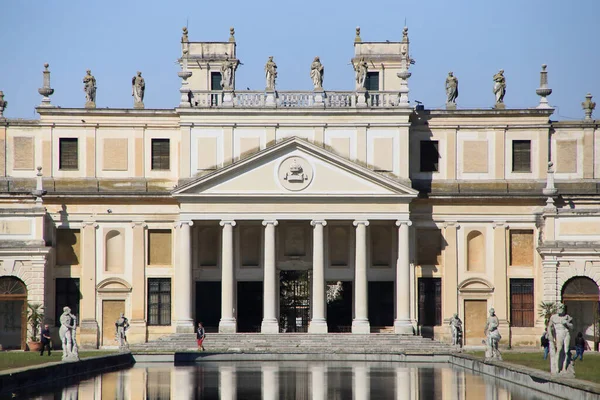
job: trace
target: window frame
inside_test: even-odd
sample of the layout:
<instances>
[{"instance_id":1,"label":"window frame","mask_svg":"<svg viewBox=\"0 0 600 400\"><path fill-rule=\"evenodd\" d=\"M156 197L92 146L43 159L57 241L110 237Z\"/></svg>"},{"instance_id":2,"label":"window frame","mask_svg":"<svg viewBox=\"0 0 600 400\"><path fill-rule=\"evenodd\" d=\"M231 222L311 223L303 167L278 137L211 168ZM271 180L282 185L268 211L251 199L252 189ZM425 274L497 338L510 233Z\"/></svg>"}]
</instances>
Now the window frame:
<instances>
[{"instance_id":1,"label":"window frame","mask_svg":"<svg viewBox=\"0 0 600 400\"><path fill-rule=\"evenodd\" d=\"M147 316L148 326L170 326L172 323L172 282L171 278L164 277L160 278L147 278ZM153 282L156 282L158 288L157 292L153 290ZM163 295L168 295L168 302L164 302ZM167 281L168 283L168 290L163 290L166 286ZM155 302L152 295L156 295L156 300Z\"/></svg>"},{"instance_id":2,"label":"window frame","mask_svg":"<svg viewBox=\"0 0 600 400\"><path fill-rule=\"evenodd\" d=\"M441 326L443 321L442 320L442 277L422 277L418 279L418 300L417 306L418 310L418 326ZM433 306L435 310L433 316L427 311L427 305L431 306L431 302L432 292L433 294ZM433 325L429 323L433 321Z\"/></svg>"},{"instance_id":3,"label":"window frame","mask_svg":"<svg viewBox=\"0 0 600 400\"><path fill-rule=\"evenodd\" d=\"M62 315L64 306L69 306L73 315L79 317L81 293L80 278L56 278L54 291L55 297L55 327L60 327L60 316ZM66 290L62 290L59 294L59 287L64 286ZM75 285L71 287L70 282L73 282ZM60 283L65 282L65 285L59 284ZM76 299L76 301L70 301Z\"/></svg>"},{"instance_id":4,"label":"window frame","mask_svg":"<svg viewBox=\"0 0 600 400\"><path fill-rule=\"evenodd\" d=\"M379 71L368 71L365 78L364 87L367 91L380 91L380 75ZM377 88L370 88L370 87L373 83L377 83Z\"/></svg>"},{"instance_id":5,"label":"window frame","mask_svg":"<svg viewBox=\"0 0 600 400\"><path fill-rule=\"evenodd\" d=\"M531 150L531 140L520 140L512 140L512 158L511 173L532 173ZM526 151L524 148L517 149L518 145L523 145L528 144ZM528 156L527 159L527 163L525 163L525 152Z\"/></svg>"},{"instance_id":6,"label":"window frame","mask_svg":"<svg viewBox=\"0 0 600 400\"><path fill-rule=\"evenodd\" d=\"M426 173L435 173L439 172L439 162L440 158L439 149L439 140L420 140L419 155L419 172ZM435 161L432 160L435 158Z\"/></svg>"},{"instance_id":7,"label":"window frame","mask_svg":"<svg viewBox=\"0 0 600 400\"><path fill-rule=\"evenodd\" d=\"M156 171L166 171L170 170L170 153L171 147L169 138L151 138L151 170ZM162 148L161 144L166 144L166 149ZM158 153L154 150L158 150L159 155L155 153ZM166 159L166 169L164 164ZM155 149L155 144L157 145L157 149Z\"/></svg>"},{"instance_id":8,"label":"window frame","mask_svg":"<svg viewBox=\"0 0 600 400\"><path fill-rule=\"evenodd\" d=\"M59 138L59 155L58 159L59 165L59 170L64 171L75 171L79 170L79 166L78 159L79 155L78 148L78 138L68 137Z\"/></svg>"},{"instance_id":9,"label":"window frame","mask_svg":"<svg viewBox=\"0 0 600 400\"><path fill-rule=\"evenodd\" d=\"M512 327L535 327L535 297L534 278L511 278L509 284L509 296L510 300L509 304L510 316L510 323ZM524 296L530 297L525 301ZM521 298L516 297L521 295ZM520 301L515 301L516 298Z\"/></svg>"}]
</instances>

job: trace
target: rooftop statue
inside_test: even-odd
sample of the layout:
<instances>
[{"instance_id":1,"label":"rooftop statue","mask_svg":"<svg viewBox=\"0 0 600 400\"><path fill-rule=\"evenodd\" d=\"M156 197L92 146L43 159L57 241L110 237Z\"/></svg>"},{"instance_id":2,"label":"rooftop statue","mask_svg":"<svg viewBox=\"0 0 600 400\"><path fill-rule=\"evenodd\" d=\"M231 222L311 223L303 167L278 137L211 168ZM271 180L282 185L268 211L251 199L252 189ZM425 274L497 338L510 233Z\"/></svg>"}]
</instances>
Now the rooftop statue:
<instances>
[{"instance_id":1,"label":"rooftop statue","mask_svg":"<svg viewBox=\"0 0 600 400\"><path fill-rule=\"evenodd\" d=\"M458 79L453 74L453 72L449 72L445 82L445 86L447 97L447 105L452 105L456 106L456 100L458 96Z\"/></svg>"},{"instance_id":2,"label":"rooftop statue","mask_svg":"<svg viewBox=\"0 0 600 400\"><path fill-rule=\"evenodd\" d=\"M274 91L276 82L277 72L277 65L273 60L273 56L270 56L265 66L266 88L267 91Z\"/></svg>"},{"instance_id":3,"label":"rooftop statue","mask_svg":"<svg viewBox=\"0 0 600 400\"><path fill-rule=\"evenodd\" d=\"M136 75L132 79L132 95L134 98L134 108L144 108L144 104L143 102L145 91L145 82L141 72L139 70Z\"/></svg>"},{"instance_id":4,"label":"rooftop statue","mask_svg":"<svg viewBox=\"0 0 600 400\"><path fill-rule=\"evenodd\" d=\"M489 312L489 316L485 326L484 333L487 337L486 341L486 345L485 360L502 360L500 352L498 348L499 341L501 340L501 336L498 328L499 326L499 320L495 313L494 308L490 308Z\"/></svg>"},{"instance_id":5,"label":"rooftop statue","mask_svg":"<svg viewBox=\"0 0 600 400\"><path fill-rule=\"evenodd\" d=\"M367 75L368 65L364 58L365 57L361 57L354 65L356 85L356 90L360 90L364 89L365 85L366 75Z\"/></svg>"},{"instance_id":6,"label":"rooftop statue","mask_svg":"<svg viewBox=\"0 0 600 400\"><path fill-rule=\"evenodd\" d=\"M313 83L314 89L322 89L323 85L324 67L321 63L319 57L315 57L313 63L312 61L310 75Z\"/></svg>"},{"instance_id":7,"label":"rooftop statue","mask_svg":"<svg viewBox=\"0 0 600 400\"><path fill-rule=\"evenodd\" d=\"M235 77L235 73L240 61L227 59L222 63L221 68L221 86L223 90L233 90L235 86L234 85Z\"/></svg>"},{"instance_id":8,"label":"rooftop statue","mask_svg":"<svg viewBox=\"0 0 600 400\"><path fill-rule=\"evenodd\" d=\"M495 95L497 108L498 105L503 103L503 100L506 93L506 81L504 75L504 71L502 68L498 73L494 75L493 79L494 81L493 92Z\"/></svg>"},{"instance_id":9,"label":"rooftop statue","mask_svg":"<svg viewBox=\"0 0 600 400\"><path fill-rule=\"evenodd\" d=\"M91 74L91 70L87 70L86 74L83 79L84 87L84 91L86 95L86 101L85 108L96 108L95 100L96 102L96 81L95 77Z\"/></svg>"},{"instance_id":10,"label":"rooftop statue","mask_svg":"<svg viewBox=\"0 0 600 400\"><path fill-rule=\"evenodd\" d=\"M573 318L566 313L565 305L561 303L557 308L557 312L550 317L547 328L547 335L550 345L551 374L561 374L574 375L574 369L569 350L570 342L570 330L573 329Z\"/></svg>"},{"instance_id":11,"label":"rooftop statue","mask_svg":"<svg viewBox=\"0 0 600 400\"><path fill-rule=\"evenodd\" d=\"M181 38L182 43L186 43L189 42L188 33L188 29L187 27L183 27L182 30L182 40Z\"/></svg>"}]
</instances>

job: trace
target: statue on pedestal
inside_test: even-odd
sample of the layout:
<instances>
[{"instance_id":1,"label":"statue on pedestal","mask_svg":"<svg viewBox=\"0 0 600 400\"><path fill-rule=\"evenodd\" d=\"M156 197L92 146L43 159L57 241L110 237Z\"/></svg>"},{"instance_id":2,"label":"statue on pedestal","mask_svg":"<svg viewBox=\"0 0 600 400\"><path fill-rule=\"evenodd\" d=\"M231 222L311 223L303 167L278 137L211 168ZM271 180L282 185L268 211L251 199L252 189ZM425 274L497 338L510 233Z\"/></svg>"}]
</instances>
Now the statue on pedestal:
<instances>
[{"instance_id":1,"label":"statue on pedestal","mask_svg":"<svg viewBox=\"0 0 600 400\"><path fill-rule=\"evenodd\" d=\"M234 80L235 72L238 66L239 62L240 61L227 59L222 63L221 68L221 86L223 90L229 91L233 90L234 86Z\"/></svg>"},{"instance_id":2,"label":"statue on pedestal","mask_svg":"<svg viewBox=\"0 0 600 400\"><path fill-rule=\"evenodd\" d=\"M265 66L266 88L267 91L275 91L275 86L277 74L277 65L273 60L273 56L270 56Z\"/></svg>"},{"instance_id":3,"label":"statue on pedestal","mask_svg":"<svg viewBox=\"0 0 600 400\"><path fill-rule=\"evenodd\" d=\"M445 87L447 96L447 100L446 105L449 106L451 105L456 106L456 99L458 96L458 79L453 74L453 72L449 72L445 82Z\"/></svg>"},{"instance_id":4,"label":"statue on pedestal","mask_svg":"<svg viewBox=\"0 0 600 400\"><path fill-rule=\"evenodd\" d=\"M143 102L145 90L145 82L141 72L139 70L136 75L132 79L132 95L134 98L134 108L144 108L144 104Z\"/></svg>"},{"instance_id":5,"label":"statue on pedestal","mask_svg":"<svg viewBox=\"0 0 600 400\"><path fill-rule=\"evenodd\" d=\"M63 313L60 317L61 326L59 330L59 335L61 340L63 351L62 361L79 361L78 348L76 341L76 315L71 314L71 310L67 305L63 309Z\"/></svg>"},{"instance_id":6,"label":"statue on pedestal","mask_svg":"<svg viewBox=\"0 0 600 400\"><path fill-rule=\"evenodd\" d=\"M322 89L324 73L324 67L321 63L319 57L315 57L311 65L310 77L311 77L313 84L315 90Z\"/></svg>"},{"instance_id":7,"label":"statue on pedestal","mask_svg":"<svg viewBox=\"0 0 600 400\"><path fill-rule=\"evenodd\" d=\"M551 373L565 375L574 376L574 368L569 349L570 343L570 330L573 329L573 318L566 313L565 305L561 303L557 308L557 312L550 317L547 328L547 336L549 340L550 347Z\"/></svg>"},{"instance_id":8,"label":"statue on pedestal","mask_svg":"<svg viewBox=\"0 0 600 400\"><path fill-rule=\"evenodd\" d=\"M504 71L502 68L498 73L494 75L493 79L494 81L493 92L496 98L496 105L502 104L506 91L506 80L504 76Z\"/></svg>"},{"instance_id":9,"label":"statue on pedestal","mask_svg":"<svg viewBox=\"0 0 600 400\"><path fill-rule=\"evenodd\" d=\"M124 313L121 313L119 318L115 321L116 335L116 339L119 344L119 351L129 351L129 346L127 341L126 332L130 325L127 318L124 317Z\"/></svg>"},{"instance_id":10,"label":"statue on pedestal","mask_svg":"<svg viewBox=\"0 0 600 400\"><path fill-rule=\"evenodd\" d=\"M363 56L354 66L355 73L356 87L357 90L363 90L364 88L366 77L367 75L368 65Z\"/></svg>"},{"instance_id":11,"label":"statue on pedestal","mask_svg":"<svg viewBox=\"0 0 600 400\"><path fill-rule=\"evenodd\" d=\"M500 352L498 348L499 341L501 340L501 336L498 328L499 326L499 320L495 313L494 308L490 308L489 312L489 316L485 325L484 334L487 336L486 343L485 361L494 360L502 360Z\"/></svg>"},{"instance_id":12,"label":"statue on pedestal","mask_svg":"<svg viewBox=\"0 0 600 400\"><path fill-rule=\"evenodd\" d=\"M459 346L463 345L462 344L462 322L457 313L456 312L450 320L449 324L451 328L452 340L452 345Z\"/></svg>"},{"instance_id":13,"label":"statue on pedestal","mask_svg":"<svg viewBox=\"0 0 600 400\"><path fill-rule=\"evenodd\" d=\"M95 77L91 74L91 70L87 70L85 77L83 79L84 87L84 91L86 95L86 101L85 108L95 108L96 106L95 102L96 98L96 81Z\"/></svg>"}]
</instances>

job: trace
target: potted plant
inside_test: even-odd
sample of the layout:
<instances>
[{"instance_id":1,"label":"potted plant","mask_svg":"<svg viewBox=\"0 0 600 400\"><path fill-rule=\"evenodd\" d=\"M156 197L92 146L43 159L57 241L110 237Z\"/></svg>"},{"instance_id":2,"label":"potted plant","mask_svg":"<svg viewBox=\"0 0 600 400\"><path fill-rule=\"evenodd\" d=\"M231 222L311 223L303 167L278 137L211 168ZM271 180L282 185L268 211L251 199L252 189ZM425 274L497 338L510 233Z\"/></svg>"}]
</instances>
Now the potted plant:
<instances>
[{"instance_id":1,"label":"potted plant","mask_svg":"<svg viewBox=\"0 0 600 400\"><path fill-rule=\"evenodd\" d=\"M42 345L39 339L38 334L40 332L40 328L44 320L43 305L38 303L28 303L27 316L27 321L31 330L31 334L30 339L28 342L28 346L30 351L41 351Z\"/></svg>"}]
</instances>

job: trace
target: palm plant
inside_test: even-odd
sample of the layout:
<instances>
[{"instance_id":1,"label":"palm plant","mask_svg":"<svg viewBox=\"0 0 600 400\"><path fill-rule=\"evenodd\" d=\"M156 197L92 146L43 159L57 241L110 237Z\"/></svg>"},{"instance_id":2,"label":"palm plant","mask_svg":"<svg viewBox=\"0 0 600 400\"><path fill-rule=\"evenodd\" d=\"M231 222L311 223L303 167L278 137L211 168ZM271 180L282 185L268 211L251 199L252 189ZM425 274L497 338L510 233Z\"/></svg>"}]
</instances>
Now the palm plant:
<instances>
[{"instance_id":1,"label":"palm plant","mask_svg":"<svg viewBox=\"0 0 600 400\"><path fill-rule=\"evenodd\" d=\"M28 303L27 320L32 332L30 337L30 341L37 342L38 340L37 334L44 319L43 305L38 303Z\"/></svg>"},{"instance_id":2,"label":"palm plant","mask_svg":"<svg viewBox=\"0 0 600 400\"><path fill-rule=\"evenodd\" d=\"M544 324L546 328L547 326L551 316L557 312L557 303L553 302L546 302L542 301L539 305L539 311L538 316L544 318Z\"/></svg>"}]
</instances>

